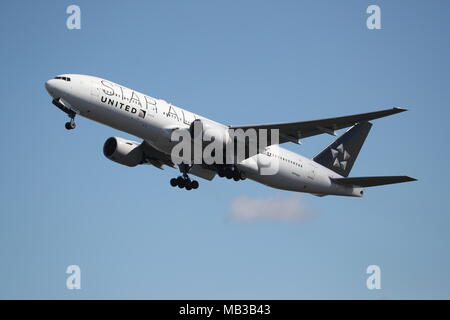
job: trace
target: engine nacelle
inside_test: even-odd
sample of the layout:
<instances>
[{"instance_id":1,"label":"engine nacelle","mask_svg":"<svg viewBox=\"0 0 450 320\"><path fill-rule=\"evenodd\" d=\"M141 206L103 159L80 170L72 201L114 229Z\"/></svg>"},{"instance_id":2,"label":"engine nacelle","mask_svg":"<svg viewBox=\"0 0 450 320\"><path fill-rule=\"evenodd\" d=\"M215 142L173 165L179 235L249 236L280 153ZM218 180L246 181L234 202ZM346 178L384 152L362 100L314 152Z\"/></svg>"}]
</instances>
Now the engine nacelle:
<instances>
[{"instance_id":1,"label":"engine nacelle","mask_svg":"<svg viewBox=\"0 0 450 320\"><path fill-rule=\"evenodd\" d=\"M103 148L103 152L106 157L111 160L120 164L131 167L141 164L144 162L145 157L142 146L137 142L128 140L118 137L109 137L105 142Z\"/></svg>"},{"instance_id":2,"label":"engine nacelle","mask_svg":"<svg viewBox=\"0 0 450 320\"><path fill-rule=\"evenodd\" d=\"M213 137L216 141L220 141L224 146L232 140L229 134L227 127L211 121L204 119L196 119L190 124L189 131L192 139L200 138L205 144L209 144L213 139Z\"/></svg>"}]
</instances>

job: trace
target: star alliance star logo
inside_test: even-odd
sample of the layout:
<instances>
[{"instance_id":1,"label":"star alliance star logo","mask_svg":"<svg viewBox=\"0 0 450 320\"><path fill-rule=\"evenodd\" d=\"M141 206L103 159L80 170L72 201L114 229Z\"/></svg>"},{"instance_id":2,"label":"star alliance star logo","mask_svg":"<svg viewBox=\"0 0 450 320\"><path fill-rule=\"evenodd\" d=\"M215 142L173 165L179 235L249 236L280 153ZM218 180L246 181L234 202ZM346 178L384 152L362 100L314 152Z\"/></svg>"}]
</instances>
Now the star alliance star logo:
<instances>
[{"instance_id":1,"label":"star alliance star logo","mask_svg":"<svg viewBox=\"0 0 450 320\"><path fill-rule=\"evenodd\" d=\"M332 156L334 160L333 165L335 167L339 167L343 170L345 170L347 165L348 160L351 158L350 154L345 150L343 144L341 144L335 149L331 148L331 150Z\"/></svg>"}]
</instances>

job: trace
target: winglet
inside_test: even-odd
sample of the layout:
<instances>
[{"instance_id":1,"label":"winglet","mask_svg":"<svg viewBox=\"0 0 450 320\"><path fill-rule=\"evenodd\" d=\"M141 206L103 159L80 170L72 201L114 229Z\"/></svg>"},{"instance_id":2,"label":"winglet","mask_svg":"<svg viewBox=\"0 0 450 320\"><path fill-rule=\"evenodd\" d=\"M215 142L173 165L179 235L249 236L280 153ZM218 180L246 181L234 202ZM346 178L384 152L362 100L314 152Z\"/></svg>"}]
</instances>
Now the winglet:
<instances>
[{"instance_id":1,"label":"winglet","mask_svg":"<svg viewBox=\"0 0 450 320\"><path fill-rule=\"evenodd\" d=\"M395 113L398 113L408 111L408 109L399 107L393 107L393 111L394 110L398 111Z\"/></svg>"}]
</instances>

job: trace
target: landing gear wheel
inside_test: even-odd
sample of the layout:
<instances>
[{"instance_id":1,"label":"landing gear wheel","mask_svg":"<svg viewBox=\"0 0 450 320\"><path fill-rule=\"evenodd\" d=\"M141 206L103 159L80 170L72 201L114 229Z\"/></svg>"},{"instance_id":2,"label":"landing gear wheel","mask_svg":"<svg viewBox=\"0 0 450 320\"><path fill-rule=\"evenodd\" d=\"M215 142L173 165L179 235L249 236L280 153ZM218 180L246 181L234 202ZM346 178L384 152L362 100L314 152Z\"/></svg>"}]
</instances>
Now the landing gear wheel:
<instances>
[{"instance_id":1,"label":"landing gear wheel","mask_svg":"<svg viewBox=\"0 0 450 320\"><path fill-rule=\"evenodd\" d=\"M185 179L181 178L183 177L179 177L175 180L177 180L177 184L180 189L184 188L186 183Z\"/></svg>"},{"instance_id":2,"label":"landing gear wheel","mask_svg":"<svg viewBox=\"0 0 450 320\"><path fill-rule=\"evenodd\" d=\"M65 128L68 130L72 130L76 128L76 123L73 121L69 121L71 122L66 122L65 124Z\"/></svg>"},{"instance_id":3,"label":"landing gear wheel","mask_svg":"<svg viewBox=\"0 0 450 320\"><path fill-rule=\"evenodd\" d=\"M227 168L225 171L225 177L228 179L232 179L233 177L233 170L231 168Z\"/></svg>"},{"instance_id":4,"label":"landing gear wheel","mask_svg":"<svg viewBox=\"0 0 450 320\"><path fill-rule=\"evenodd\" d=\"M176 178L172 178L170 181L170 185L173 187L176 187L178 184L178 182Z\"/></svg>"},{"instance_id":5,"label":"landing gear wheel","mask_svg":"<svg viewBox=\"0 0 450 320\"><path fill-rule=\"evenodd\" d=\"M172 187L176 187L177 185L180 189L184 188L187 190L197 189L199 187L199 183L195 180L190 180L189 178L185 178L181 176L178 176L180 177L170 179L170 184Z\"/></svg>"},{"instance_id":6,"label":"landing gear wheel","mask_svg":"<svg viewBox=\"0 0 450 320\"><path fill-rule=\"evenodd\" d=\"M233 172L233 180L235 181L239 181L241 179L241 175L240 175L239 171L235 170Z\"/></svg>"},{"instance_id":7,"label":"landing gear wheel","mask_svg":"<svg viewBox=\"0 0 450 320\"><path fill-rule=\"evenodd\" d=\"M220 168L218 171L219 178L220 177L224 177L225 176L225 172L224 168Z\"/></svg>"}]
</instances>

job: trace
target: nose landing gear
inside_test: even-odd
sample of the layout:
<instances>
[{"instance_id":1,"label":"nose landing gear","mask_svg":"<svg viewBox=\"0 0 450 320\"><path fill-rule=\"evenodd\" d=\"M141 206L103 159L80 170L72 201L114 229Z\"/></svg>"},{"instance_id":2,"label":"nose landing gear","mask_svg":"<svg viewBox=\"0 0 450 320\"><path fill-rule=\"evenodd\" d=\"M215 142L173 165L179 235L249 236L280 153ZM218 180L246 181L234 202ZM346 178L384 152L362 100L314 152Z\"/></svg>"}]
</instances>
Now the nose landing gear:
<instances>
[{"instance_id":1,"label":"nose landing gear","mask_svg":"<svg viewBox=\"0 0 450 320\"><path fill-rule=\"evenodd\" d=\"M72 116L69 117L71 118L70 121L65 123L65 128L68 130L72 130L76 128L76 124L74 120L75 116L74 114L72 118Z\"/></svg>"},{"instance_id":2,"label":"nose landing gear","mask_svg":"<svg viewBox=\"0 0 450 320\"><path fill-rule=\"evenodd\" d=\"M70 119L70 121L65 123L65 128L68 130L72 130L76 128L76 124L74 120L76 115L76 113L71 109L66 106L62 103L61 103L60 99L54 99L53 98L52 103L62 111L68 115Z\"/></svg>"}]
</instances>

